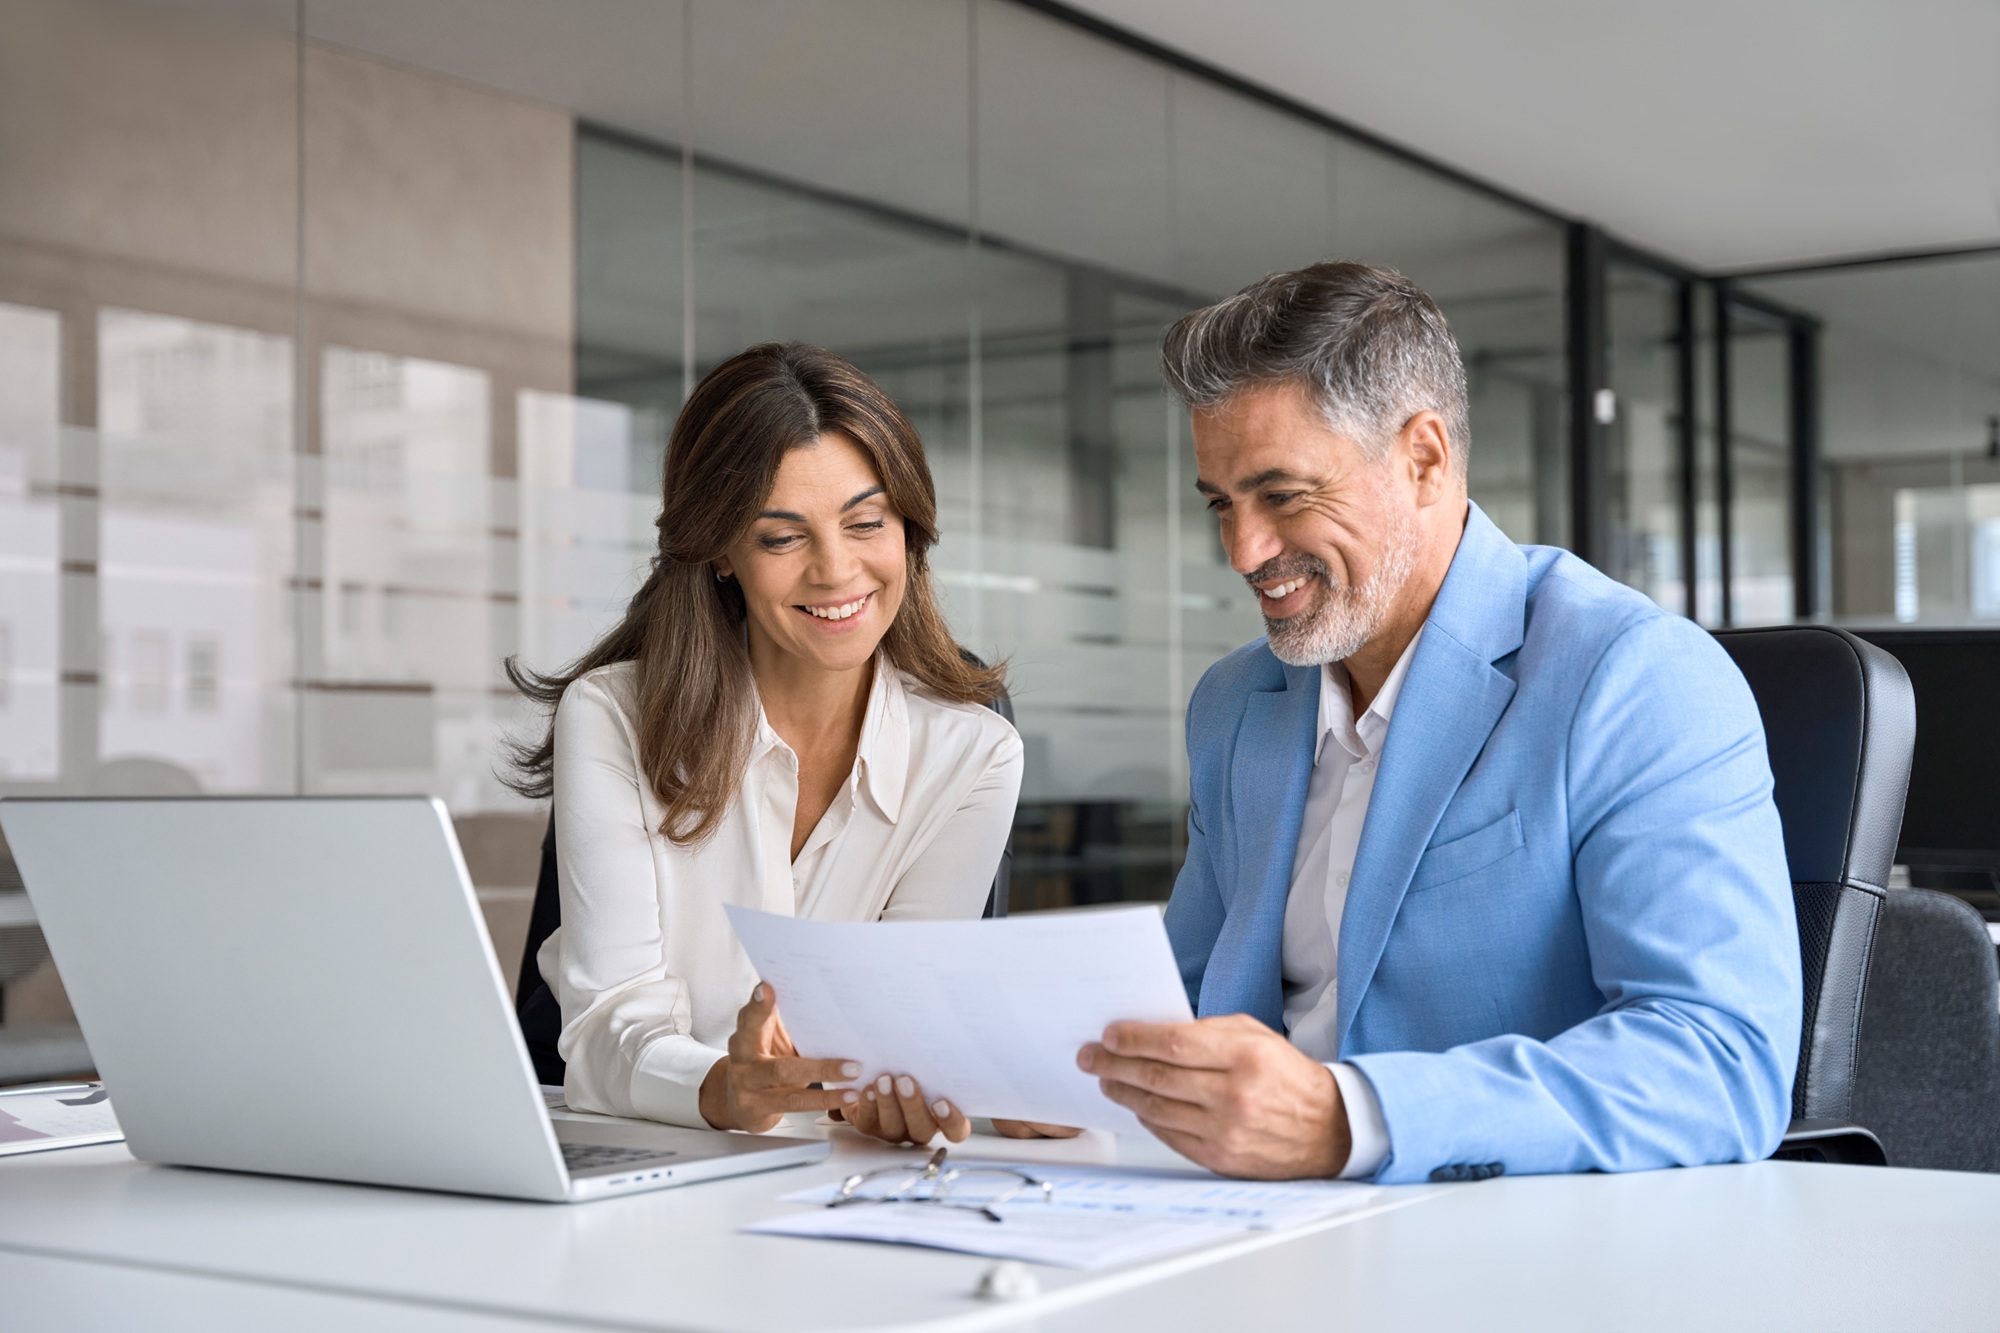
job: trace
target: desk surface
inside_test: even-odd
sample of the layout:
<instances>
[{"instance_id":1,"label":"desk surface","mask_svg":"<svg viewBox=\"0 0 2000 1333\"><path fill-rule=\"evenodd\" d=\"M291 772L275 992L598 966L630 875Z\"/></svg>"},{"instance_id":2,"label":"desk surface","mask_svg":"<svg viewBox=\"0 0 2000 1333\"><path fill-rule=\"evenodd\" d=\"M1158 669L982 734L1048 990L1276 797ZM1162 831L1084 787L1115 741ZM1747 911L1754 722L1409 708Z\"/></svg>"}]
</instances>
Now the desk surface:
<instances>
[{"instance_id":1,"label":"desk surface","mask_svg":"<svg viewBox=\"0 0 2000 1333\"><path fill-rule=\"evenodd\" d=\"M578 1206L515 1203L145 1166L114 1146L0 1160L0 1313L70 1312L70 1327L116 1327L144 1309L153 1327L379 1327L441 1333L493 1326L700 1330L871 1327L1094 1329L1116 1324L1149 1329L1306 1326L1308 1311L1336 1315L1343 1330L1434 1327L1991 1329L1999 1324L1988 1276L2000 1177L1780 1163L1610 1176L1520 1178L1393 1191L1397 1206L1346 1224L1242 1242L1109 1274L1040 1269L1042 1296L1006 1307L971 1299L984 1259L903 1248L740 1235L740 1224L776 1213L775 1196L887 1154L846 1140L831 1163ZM1067 1145L974 1141L983 1155L1105 1161L1110 1141L1095 1136Z\"/></svg>"}]
</instances>

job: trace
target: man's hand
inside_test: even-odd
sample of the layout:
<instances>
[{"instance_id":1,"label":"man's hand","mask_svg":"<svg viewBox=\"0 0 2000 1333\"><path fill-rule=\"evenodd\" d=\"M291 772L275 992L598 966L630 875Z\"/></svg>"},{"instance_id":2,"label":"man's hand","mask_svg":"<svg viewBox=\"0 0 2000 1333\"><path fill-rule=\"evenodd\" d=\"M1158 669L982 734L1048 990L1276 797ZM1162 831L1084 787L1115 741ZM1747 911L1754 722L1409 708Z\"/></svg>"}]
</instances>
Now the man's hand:
<instances>
[{"instance_id":1,"label":"man's hand","mask_svg":"<svg viewBox=\"0 0 2000 1333\"><path fill-rule=\"evenodd\" d=\"M1173 1024L1118 1023L1106 1028L1102 1041L1084 1046L1078 1054L1078 1067L1098 1077L1105 1096L1133 1110L1145 1126L1176 1151L1217 1173L1247 1178L1286 1179L1335 1176L1346 1164L1352 1144L1347 1117L1332 1071L1298 1051L1282 1036L1249 1016L1234 1015Z\"/></svg>"}]
</instances>

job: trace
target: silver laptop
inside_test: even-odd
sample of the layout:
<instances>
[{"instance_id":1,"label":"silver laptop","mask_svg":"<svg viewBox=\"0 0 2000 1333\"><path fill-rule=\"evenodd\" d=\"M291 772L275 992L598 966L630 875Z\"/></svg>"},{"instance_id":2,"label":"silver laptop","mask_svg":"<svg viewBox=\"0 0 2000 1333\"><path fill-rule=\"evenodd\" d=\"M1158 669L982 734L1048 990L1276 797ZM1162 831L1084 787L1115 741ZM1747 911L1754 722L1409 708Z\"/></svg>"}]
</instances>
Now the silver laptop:
<instances>
[{"instance_id":1,"label":"silver laptop","mask_svg":"<svg viewBox=\"0 0 2000 1333\"><path fill-rule=\"evenodd\" d=\"M445 807L426 798L11 799L0 801L0 822L133 1155L158 1162L549 1201L579 1201L825 1159L826 1141L684 1129L631 1120L554 1118L546 1110Z\"/></svg>"}]
</instances>

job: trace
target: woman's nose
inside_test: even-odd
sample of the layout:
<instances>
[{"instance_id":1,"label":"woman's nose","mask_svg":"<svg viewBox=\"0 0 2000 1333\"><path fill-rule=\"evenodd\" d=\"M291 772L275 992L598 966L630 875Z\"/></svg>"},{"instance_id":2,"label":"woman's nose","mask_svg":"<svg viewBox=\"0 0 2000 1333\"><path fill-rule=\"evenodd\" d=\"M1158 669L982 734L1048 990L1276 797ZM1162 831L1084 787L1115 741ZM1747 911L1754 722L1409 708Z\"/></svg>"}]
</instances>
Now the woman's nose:
<instances>
[{"instance_id":1,"label":"woman's nose","mask_svg":"<svg viewBox=\"0 0 2000 1333\"><path fill-rule=\"evenodd\" d=\"M860 565L858 555L847 547L847 543L837 537L832 540L815 543L814 558L808 569L808 576L817 584L828 587L837 587L851 580Z\"/></svg>"}]
</instances>

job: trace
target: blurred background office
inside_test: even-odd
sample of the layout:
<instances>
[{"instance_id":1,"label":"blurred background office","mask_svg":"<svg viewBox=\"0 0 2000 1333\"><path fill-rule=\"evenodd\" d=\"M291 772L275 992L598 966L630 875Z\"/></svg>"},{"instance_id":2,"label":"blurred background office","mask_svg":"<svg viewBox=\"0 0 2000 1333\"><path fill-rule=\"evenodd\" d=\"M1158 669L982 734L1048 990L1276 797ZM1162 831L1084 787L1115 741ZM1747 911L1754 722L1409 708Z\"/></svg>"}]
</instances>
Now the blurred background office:
<instances>
[{"instance_id":1,"label":"blurred background office","mask_svg":"<svg viewBox=\"0 0 2000 1333\"><path fill-rule=\"evenodd\" d=\"M1015 840L1015 910L1166 897L1183 849L1182 707L1203 669L1262 627L1195 494L1184 420L1161 392L1156 341L1170 320L1269 271L1338 256L1401 268L1438 297L1471 371L1473 496L1513 538L1568 546L1667 607L1715 628L1824 618L1855 626L2000 626L2000 123L2000 10L1697 4L1629 13L1539 2L1509 6L887 0L0 0L0 793L432 793L449 803L503 961L518 960L544 815L498 782L497 743L526 719L500 661L555 667L583 648L633 589L651 550L662 444L690 383L748 342L800 338L836 348L879 379L918 422L941 490L940 580L960 639L1009 665L1028 764ZM84 1058L18 884L0 882L0 1017L46 1073Z\"/></svg>"}]
</instances>

